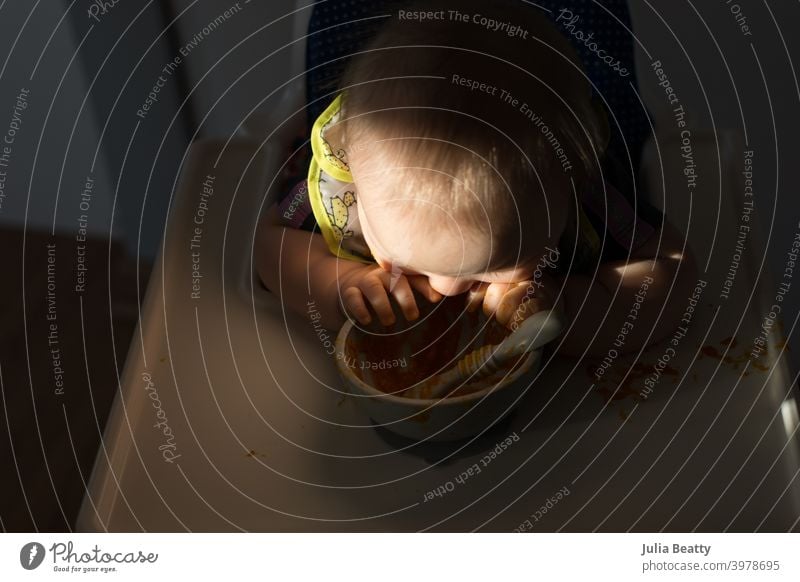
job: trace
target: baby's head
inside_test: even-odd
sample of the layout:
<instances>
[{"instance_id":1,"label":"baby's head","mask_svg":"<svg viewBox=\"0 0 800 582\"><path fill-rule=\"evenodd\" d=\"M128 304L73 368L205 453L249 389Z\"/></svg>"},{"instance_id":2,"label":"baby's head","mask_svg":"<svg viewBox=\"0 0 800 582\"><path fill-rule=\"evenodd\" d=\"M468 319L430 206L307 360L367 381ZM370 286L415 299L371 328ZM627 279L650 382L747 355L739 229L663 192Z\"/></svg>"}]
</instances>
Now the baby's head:
<instances>
[{"instance_id":1,"label":"baby's head","mask_svg":"<svg viewBox=\"0 0 800 582\"><path fill-rule=\"evenodd\" d=\"M534 7L508 6L501 2L456 5L460 14L468 14L468 21L451 18L447 7L433 7L427 1L422 11L444 10L443 19L420 22L401 19L398 13L364 52L353 59L341 83L344 93L342 122L333 129L333 138L343 144L358 191L358 212L365 239L378 263L385 268L429 276L432 287L446 296L464 292L477 282L510 282L530 280L546 246L555 247L574 210L575 193L590 177L603 148L603 123L591 104L589 86L568 43ZM527 29L527 38L510 37L480 24L488 18Z\"/></svg>"}]
</instances>

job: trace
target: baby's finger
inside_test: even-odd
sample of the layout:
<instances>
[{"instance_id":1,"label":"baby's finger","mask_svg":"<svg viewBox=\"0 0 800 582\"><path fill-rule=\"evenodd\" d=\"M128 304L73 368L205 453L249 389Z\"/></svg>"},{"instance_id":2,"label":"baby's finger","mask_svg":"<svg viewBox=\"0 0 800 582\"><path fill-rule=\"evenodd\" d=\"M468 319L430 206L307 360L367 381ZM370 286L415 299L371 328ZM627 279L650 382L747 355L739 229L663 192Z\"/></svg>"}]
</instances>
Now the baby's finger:
<instances>
[{"instance_id":1,"label":"baby's finger","mask_svg":"<svg viewBox=\"0 0 800 582\"><path fill-rule=\"evenodd\" d=\"M468 312L473 312L479 308L482 304L486 295L486 291L489 285L488 283L480 283L479 285L467 292L467 298L466 307Z\"/></svg>"},{"instance_id":2,"label":"baby's finger","mask_svg":"<svg viewBox=\"0 0 800 582\"><path fill-rule=\"evenodd\" d=\"M516 284L500 283L491 283L486 289L483 302L483 311L486 316L490 317L495 314L503 297L508 291L516 286Z\"/></svg>"},{"instance_id":3,"label":"baby's finger","mask_svg":"<svg viewBox=\"0 0 800 582\"><path fill-rule=\"evenodd\" d=\"M532 314L537 310L526 283L510 289L500 300L495 313L495 317L500 324L507 326L513 320L522 319L528 314ZM534 309L534 312L528 310Z\"/></svg>"},{"instance_id":4,"label":"baby's finger","mask_svg":"<svg viewBox=\"0 0 800 582\"><path fill-rule=\"evenodd\" d=\"M381 279L377 277L371 277L361 282L359 287L378 317L382 325L387 326L393 325L396 320L388 296L387 292Z\"/></svg>"},{"instance_id":5,"label":"baby's finger","mask_svg":"<svg viewBox=\"0 0 800 582\"><path fill-rule=\"evenodd\" d=\"M444 297L430 286L428 277L421 275L409 275L407 278L411 287L432 303L436 303Z\"/></svg>"},{"instance_id":6,"label":"baby's finger","mask_svg":"<svg viewBox=\"0 0 800 582\"><path fill-rule=\"evenodd\" d=\"M391 295L395 298L406 320L410 322L419 318L420 313L409 282L405 276L401 276L394 279L394 285L390 290Z\"/></svg>"},{"instance_id":7,"label":"baby's finger","mask_svg":"<svg viewBox=\"0 0 800 582\"><path fill-rule=\"evenodd\" d=\"M500 324L511 327L514 322L518 323L527 317L543 309L541 300L536 298L531 294L530 289L527 285L523 285L511 290L503 296L497 309L495 316Z\"/></svg>"},{"instance_id":8,"label":"baby's finger","mask_svg":"<svg viewBox=\"0 0 800 582\"><path fill-rule=\"evenodd\" d=\"M372 318L364 300L361 290L356 287L349 287L342 292L342 300L344 311L348 318L354 319L363 325L367 325L371 322Z\"/></svg>"}]
</instances>

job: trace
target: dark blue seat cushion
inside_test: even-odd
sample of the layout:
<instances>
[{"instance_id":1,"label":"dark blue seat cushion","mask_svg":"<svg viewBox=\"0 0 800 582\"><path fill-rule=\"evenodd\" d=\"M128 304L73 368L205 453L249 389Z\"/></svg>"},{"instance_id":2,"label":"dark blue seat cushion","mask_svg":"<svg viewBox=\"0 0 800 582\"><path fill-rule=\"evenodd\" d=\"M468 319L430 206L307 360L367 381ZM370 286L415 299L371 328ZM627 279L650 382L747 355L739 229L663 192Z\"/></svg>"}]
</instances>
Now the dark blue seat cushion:
<instances>
[{"instance_id":1,"label":"dark blue seat cushion","mask_svg":"<svg viewBox=\"0 0 800 582\"><path fill-rule=\"evenodd\" d=\"M615 174L630 174L630 167L637 169L643 144L650 132L648 114L642 107L635 91L637 87L629 10L625 0L604 0L600 3L590 0L538 0L525 3L532 10L544 10L576 49L595 88L595 94L604 104L609 114L609 122L612 132L609 150L614 159L613 167L608 168L616 182L628 180ZM398 8L408 3L401 0L317 0L310 20L307 50L307 90L309 119L316 119L337 91L338 81L348 61ZM608 64L597 56L603 56L613 63ZM627 71L627 76L621 76L620 71ZM621 190L627 190L624 184L620 184Z\"/></svg>"}]
</instances>

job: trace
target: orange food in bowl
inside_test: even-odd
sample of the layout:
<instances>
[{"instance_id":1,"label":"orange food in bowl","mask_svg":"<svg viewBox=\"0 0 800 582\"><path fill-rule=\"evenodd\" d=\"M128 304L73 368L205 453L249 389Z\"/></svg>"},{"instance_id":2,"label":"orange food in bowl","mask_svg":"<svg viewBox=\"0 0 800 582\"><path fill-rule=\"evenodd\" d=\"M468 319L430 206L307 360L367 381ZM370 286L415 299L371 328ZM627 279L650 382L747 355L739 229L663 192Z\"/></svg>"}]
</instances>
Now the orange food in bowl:
<instances>
[{"instance_id":1,"label":"orange food in bowl","mask_svg":"<svg viewBox=\"0 0 800 582\"><path fill-rule=\"evenodd\" d=\"M466 312L464 296L445 298L437 304L420 304L421 317L415 322L400 322L391 328L379 329L353 329L347 339L342 357L358 378L382 392L401 396L406 389L452 368L462 357L481 346L498 344L511 332L493 319L487 319L479 310L473 313ZM459 396L487 388L514 370L516 366L510 366L486 378L466 383L455 390L449 396Z\"/></svg>"}]
</instances>

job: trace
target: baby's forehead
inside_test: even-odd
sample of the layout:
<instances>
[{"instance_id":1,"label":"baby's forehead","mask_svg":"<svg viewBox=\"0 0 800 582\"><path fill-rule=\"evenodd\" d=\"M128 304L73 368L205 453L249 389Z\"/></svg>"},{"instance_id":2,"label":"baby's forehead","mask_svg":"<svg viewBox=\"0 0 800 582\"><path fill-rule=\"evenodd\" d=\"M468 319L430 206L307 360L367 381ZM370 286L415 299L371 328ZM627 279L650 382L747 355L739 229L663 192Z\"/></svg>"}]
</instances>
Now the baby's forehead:
<instances>
[{"instance_id":1,"label":"baby's forehead","mask_svg":"<svg viewBox=\"0 0 800 582\"><path fill-rule=\"evenodd\" d=\"M359 205L365 214L409 236L436 236L466 232L474 239L502 240L504 247L513 246L515 239L527 239L526 245L534 244L533 238L557 239L568 211L569 201L563 193L551 188L533 172L520 172L509 159L490 164L481 156L458 147L442 147L438 142L429 148L425 139L415 144L409 140L375 140L369 147L348 152L352 173L358 193Z\"/></svg>"},{"instance_id":2,"label":"baby's forehead","mask_svg":"<svg viewBox=\"0 0 800 582\"><path fill-rule=\"evenodd\" d=\"M532 217L510 221L500 216L492 215L493 209L488 207L477 216L467 217L446 204L427 201L390 199L374 205L366 204L358 209L362 220L366 224L377 252L381 257L394 263L405 265L420 273L435 273L441 275L460 275L481 273L494 270L498 264L523 263L534 257L536 249L545 247L549 239L536 233L544 234L546 229L535 227L536 220Z\"/></svg>"},{"instance_id":3,"label":"baby's forehead","mask_svg":"<svg viewBox=\"0 0 800 582\"><path fill-rule=\"evenodd\" d=\"M492 258L492 238L470 229L459 228L453 224L454 217L446 217L439 221L438 228L434 229L426 226L428 220L415 220L416 216L397 214L390 220L382 220L372 221L372 237L378 253L383 259L424 274L452 275L453 276L483 272L487 270Z\"/></svg>"},{"instance_id":4,"label":"baby's forehead","mask_svg":"<svg viewBox=\"0 0 800 582\"><path fill-rule=\"evenodd\" d=\"M489 236L501 236L507 231L536 229L546 232L557 228L569 211L569 200L563 195L553 192L534 195L537 184L531 184L523 191L513 191L495 187L490 193L475 184L445 173L430 169L405 168L373 173L356 181L359 204L368 216L402 225L409 230L434 233L441 228L461 229L481 232Z\"/></svg>"}]
</instances>

